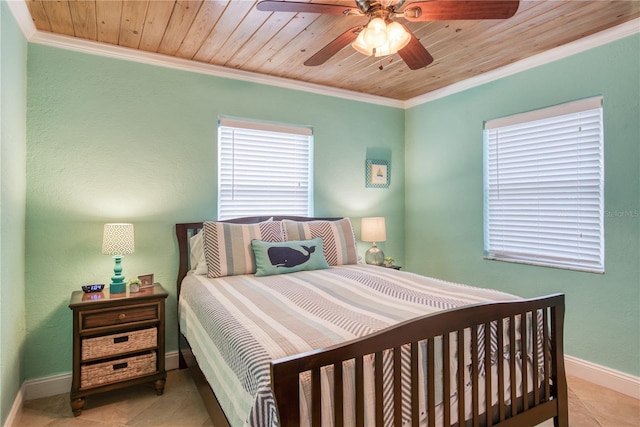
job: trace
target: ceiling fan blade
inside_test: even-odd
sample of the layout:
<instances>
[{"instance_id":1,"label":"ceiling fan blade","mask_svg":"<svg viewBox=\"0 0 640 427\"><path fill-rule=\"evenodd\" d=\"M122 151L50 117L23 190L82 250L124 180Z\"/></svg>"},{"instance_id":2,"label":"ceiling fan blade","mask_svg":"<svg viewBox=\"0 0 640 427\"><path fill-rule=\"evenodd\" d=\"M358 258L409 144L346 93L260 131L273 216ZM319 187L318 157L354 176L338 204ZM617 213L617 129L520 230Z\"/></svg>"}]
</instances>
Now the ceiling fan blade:
<instances>
[{"instance_id":1,"label":"ceiling fan blade","mask_svg":"<svg viewBox=\"0 0 640 427\"><path fill-rule=\"evenodd\" d=\"M309 3L282 1L265 0L259 2L256 7L259 11L282 12L313 13L324 14L347 15L364 16L361 10L355 7L344 6L332 4Z\"/></svg>"},{"instance_id":2,"label":"ceiling fan blade","mask_svg":"<svg viewBox=\"0 0 640 427\"><path fill-rule=\"evenodd\" d=\"M411 38L408 44L402 49L398 51L399 56L400 56L411 70L416 70L425 67L433 62L433 58L419 40L411 32ZM405 29L408 31L405 25Z\"/></svg>"},{"instance_id":3,"label":"ceiling fan blade","mask_svg":"<svg viewBox=\"0 0 640 427\"><path fill-rule=\"evenodd\" d=\"M515 14L519 6L519 1L503 0L434 0L412 3L404 11L404 18L411 22L451 20L469 20L492 19L505 19L509 18Z\"/></svg>"},{"instance_id":4,"label":"ceiling fan blade","mask_svg":"<svg viewBox=\"0 0 640 427\"><path fill-rule=\"evenodd\" d=\"M345 32L324 47L306 61L304 63L305 66L317 66L323 64L332 57L349 44L355 41L362 26L355 26Z\"/></svg>"}]
</instances>

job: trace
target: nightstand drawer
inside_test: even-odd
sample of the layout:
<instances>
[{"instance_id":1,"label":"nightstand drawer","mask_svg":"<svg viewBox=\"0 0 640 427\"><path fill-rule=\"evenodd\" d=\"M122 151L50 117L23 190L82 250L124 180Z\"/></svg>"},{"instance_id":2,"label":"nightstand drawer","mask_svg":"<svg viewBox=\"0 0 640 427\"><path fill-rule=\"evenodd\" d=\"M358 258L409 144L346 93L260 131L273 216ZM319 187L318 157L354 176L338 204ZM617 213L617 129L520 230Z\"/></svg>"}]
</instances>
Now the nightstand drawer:
<instances>
[{"instance_id":1,"label":"nightstand drawer","mask_svg":"<svg viewBox=\"0 0 640 427\"><path fill-rule=\"evenodd\" d=\"M99 363L82 365L80 368L80 387L84 389L122 381L146 375L151 374L157 371L157 357L155 352L151 352L143 354L115 360Z\"/></svg>"},{"instance_id":2,"label":"nightstand drawer","mask_svg":"<svg viewBox=\"0 0 640 427\"><path fill-rule=\"evenodd\" d=\"M158 320L160 307L158 303L154 304L142 305L139 306L121 307L115 309L90 311L80 313L81 319L81 329L84 330L122 324L151 320Z\"/></svg>"},{"instance_id":3,"label":"nightstand drawer","mask_svg":"<svg viewBox=\"0 0 640 427\"><path fill-rule=\"evenodd\" d=\"M82 350L81 357L83 361L108 356L116 356L124 353L153 348L157 346L157 327L147 329L132 331L91 338L86 338L82 339Z\"/></svg>"}]
</instances>

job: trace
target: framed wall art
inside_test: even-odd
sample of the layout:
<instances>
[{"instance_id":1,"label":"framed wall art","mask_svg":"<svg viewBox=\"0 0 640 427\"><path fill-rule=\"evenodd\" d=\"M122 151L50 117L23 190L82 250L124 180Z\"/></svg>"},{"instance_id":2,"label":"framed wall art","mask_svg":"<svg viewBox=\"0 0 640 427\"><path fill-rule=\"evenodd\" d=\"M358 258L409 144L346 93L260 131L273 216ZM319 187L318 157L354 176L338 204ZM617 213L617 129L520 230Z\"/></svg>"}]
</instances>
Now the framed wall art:
<instances>
[{"instance_id":1,"label":"framed wall art","mask_svg":"<svg viewBox=\"0 0 640 427\"><path fill-rule=\"evenodd\" d=\"M371 188L389 188L390 182L390 172L391 166L389 161L383 160L378 160L366 159L366 187Z\"/></svg>"}]
</instances>

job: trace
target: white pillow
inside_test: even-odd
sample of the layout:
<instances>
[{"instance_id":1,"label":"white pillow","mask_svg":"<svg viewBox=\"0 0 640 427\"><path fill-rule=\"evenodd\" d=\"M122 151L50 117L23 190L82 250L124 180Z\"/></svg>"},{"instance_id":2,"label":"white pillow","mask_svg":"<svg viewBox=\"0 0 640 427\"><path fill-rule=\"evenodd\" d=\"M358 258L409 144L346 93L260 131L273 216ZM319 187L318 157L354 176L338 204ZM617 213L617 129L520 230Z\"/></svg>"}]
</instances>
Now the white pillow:
<instances>
[{"instance_id":1,"label":"white pillow","mask_svg":"<svg viewBox=\"0 0 640 427\"><path fill-rule=\"evenodd\" d=\"M191 270L193 274L200 275L206 275L208 271L204 249L203 229L196 234L190 238L190 262Z\"/></svg>"}]
</instances>

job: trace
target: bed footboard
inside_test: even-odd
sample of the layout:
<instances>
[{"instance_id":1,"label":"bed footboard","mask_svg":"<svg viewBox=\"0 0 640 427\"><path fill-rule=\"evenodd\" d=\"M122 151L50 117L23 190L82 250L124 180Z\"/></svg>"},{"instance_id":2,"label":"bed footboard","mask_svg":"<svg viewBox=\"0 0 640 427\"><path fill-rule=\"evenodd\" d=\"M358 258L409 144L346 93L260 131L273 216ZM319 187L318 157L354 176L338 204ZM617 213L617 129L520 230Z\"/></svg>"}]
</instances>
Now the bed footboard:
<instances>
[{"instance_id":1,"label":"bed footboard","mask_svg":"<svg viewBox=\"0 0 640 427\"><path fill-rule=\"evenodd\" d=\"M558 294L545 297L516 301L480 304L441 312L405 322L375 334L333 347L273 361L271 365L271 380L281 427L300 426L300 383L310 383L309 413L312 426L321 426L323 398L329 397L333 408L334 426L343 426L346 413L355 414L356 426L371 425L373 416L377 427L385 424L384 402L393 402L392 418L394 426L442 425L499 426L533 426L554 417L556 426L568 427L568 402L563 349L564 295ZM346 408L344 384L347 371L353 372L355 389L355 408ZM375 402L365 403L365 365L372 365ZM321 380L321 372L331 371L332 386ZM375 408L375 414L364 415L366 406ZM393 373L384 375L390 363ZM436 366L442 366L442 373L436 373Z\"/></svg>"}]
</instances>

